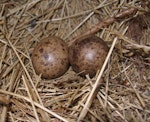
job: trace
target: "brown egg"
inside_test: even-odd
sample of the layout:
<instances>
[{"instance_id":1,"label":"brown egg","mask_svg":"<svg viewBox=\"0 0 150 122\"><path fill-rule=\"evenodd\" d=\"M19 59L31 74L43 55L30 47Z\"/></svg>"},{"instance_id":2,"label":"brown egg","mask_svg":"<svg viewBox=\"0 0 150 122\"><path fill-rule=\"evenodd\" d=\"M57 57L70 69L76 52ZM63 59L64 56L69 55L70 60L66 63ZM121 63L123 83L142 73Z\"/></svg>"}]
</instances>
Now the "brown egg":
<instances>
[{"instance_id":1,"label":"brown egg","mask_svg":"<svg viewBox=\"0 0 150 122\"><path fill-rule=\"evenodd\" d=\"M68 48L66 44L63 40L58 37L52 36L50 36L40 41L38 45L34 48L32 55L32 63L35 70L35 71L38 75L41 74L43 78L50 79L56 78L64 74L67 70L69 66L68 53Z\"/></svg>"},{"instance_id":2,"label":"brown egg","mask_svg":"<svg viewBox=\"0 0 150 122\"><path fill-rule=\"evenodd\" d=\"M84 75L89 74L90 77L94 77L98 69L100 69L102 66L108 52L108 48L104 41L100 38L96 36L88 36L74 42L69 48L69 60L73 70L78 73L82 72L81 73L80 76L86 76Z\"/></svg>"}]
</instances>

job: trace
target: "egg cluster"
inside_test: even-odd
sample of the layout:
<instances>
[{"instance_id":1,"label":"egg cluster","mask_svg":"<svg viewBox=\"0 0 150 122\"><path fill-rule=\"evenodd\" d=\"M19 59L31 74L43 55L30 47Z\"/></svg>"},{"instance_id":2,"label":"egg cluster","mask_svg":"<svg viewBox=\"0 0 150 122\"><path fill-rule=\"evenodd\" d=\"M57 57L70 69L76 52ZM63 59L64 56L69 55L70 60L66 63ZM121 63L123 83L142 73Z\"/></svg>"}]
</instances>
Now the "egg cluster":
<instances>
[{"instance_id":1,"label":"egg cluster","mask_svg":"<svg viewBox=\"0 0 150 122\"><path fill-rule=\"evenodd\" d=\"M41 74L42 78L48 79L52 79L57 78L61 76L68 70L69 66L70 65L71 65L73 70L77 73L78 73L82 76L84 76L88 73L90 77L94 77L97 71L97 70L101 68L108 52L108 48L104 41L100 38L96 36L89 36L76 40L72 45L68 47L66 43L60 38L55 36L50 36L46 38L45 38L39 42L32 52L32 58L31 56L33 66L35 70L35 71L38 75Z\"/></svg>"}]
</instances>

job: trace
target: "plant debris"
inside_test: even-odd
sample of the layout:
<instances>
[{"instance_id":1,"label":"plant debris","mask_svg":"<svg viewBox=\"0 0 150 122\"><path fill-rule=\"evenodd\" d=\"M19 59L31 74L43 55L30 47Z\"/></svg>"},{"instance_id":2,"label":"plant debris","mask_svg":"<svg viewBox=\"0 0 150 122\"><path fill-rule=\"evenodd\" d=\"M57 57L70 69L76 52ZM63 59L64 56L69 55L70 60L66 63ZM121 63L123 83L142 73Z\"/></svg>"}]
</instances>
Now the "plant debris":
<instances>
[{"instance_id":1,"label":"plant debris","mask_svg":"<svg viewBox=\"0 0 150 122\"><path fill-rule=\"evenodd\" d=\"M57 122L75 122L79 121L104 122L108 121L115 122L127 122L131 121L142 122L146 122L150 121L150 54L150 15L150 0L145 0L141 1L137 0L113 0L89 0L91 1L84 0L80 1L74 0L10 0L12 1L2 0L0 2L0 85L0 122L26 121L39 122L44 122L48 121ZM41 78L41 75L37 75L34 70L31 60L31 55L34 48L40 40L49 36L58 36L64 40L69 45L77 39L89 34L94 34L102 39L106 42L110 49L109 53L103 66L103 69L99 69L96 76L90 79L88 75L84 78L74 72L71 67L69 69L64 75L56 79L48 80Z\"/></svg>"}]
</instances>

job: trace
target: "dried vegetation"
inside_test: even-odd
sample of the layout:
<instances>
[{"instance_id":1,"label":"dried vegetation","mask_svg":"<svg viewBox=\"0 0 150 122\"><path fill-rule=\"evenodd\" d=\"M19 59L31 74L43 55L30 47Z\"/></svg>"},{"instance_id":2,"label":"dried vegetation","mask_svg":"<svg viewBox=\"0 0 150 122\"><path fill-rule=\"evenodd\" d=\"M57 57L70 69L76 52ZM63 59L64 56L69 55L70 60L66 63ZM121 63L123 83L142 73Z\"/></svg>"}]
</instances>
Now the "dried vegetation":
<instances>
[{"instance_id":1,"label":"dried vegetation","mask_svg":"<svg viewBox=\"0 0 150 122\"><path fill-rule=\"evenodd\" d=\"M0 122L14 122L18 121L45 122L49 121L56 122L62 121L67 122L74 122L78 121L89 122L140 122L150 122L150 20L150 0L67 0L1 0L0 3L0 81ZM94 78L90 79L88 75L84 78L82 78L73 72L71 68L62 77L52 80L45 80L36 75L31 62L31 55L34 47L41 39L51 35L60 36L68 45L80 37L88 34L94 34L104 39L110 48L109 54L102 68Z\"/></svg>"}]
</instances>

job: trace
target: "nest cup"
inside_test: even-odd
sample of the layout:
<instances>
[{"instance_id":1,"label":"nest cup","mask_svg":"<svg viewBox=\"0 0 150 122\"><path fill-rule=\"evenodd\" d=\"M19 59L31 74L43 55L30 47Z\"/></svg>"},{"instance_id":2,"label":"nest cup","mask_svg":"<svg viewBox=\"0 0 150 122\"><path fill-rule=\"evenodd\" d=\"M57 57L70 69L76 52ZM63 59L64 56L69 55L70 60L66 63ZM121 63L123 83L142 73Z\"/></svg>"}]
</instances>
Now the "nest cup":
<instances>
[{"instance_id":1,"label":"nest cup","mask_svg":"<svg viewBox=\"0 0 150 122\"><path fill-rule=\"evenodd\" d=\"M150 101L149 97L150 93L150 62L149 58L150 36L150 30L149 1L145 0L117 0L113 1L109 0L41 0L10 0L0 0L0 84L0 122L26 121L45 122L49 121L54 122L76 122L80 119L86 122L104 122L108 121L117 122L127 122L129 121L150 122ZM108 58L107 66L102 74L103 80L97 90L92 96L90 101L91 107L85 106L88 97L92 90L97 77L97 75L93 77L80 77L80 75L69 68L66 73L61 76L54 79L49 79L41 78L41 75L36 73L32 64L31 55L34 48L43 39L50 36L56 36L61 38L64 42L68 44L76 39L83 36L86 32L89 36L91 33L105 41L111 50L111 54ZM131 13L133 9L139 10L136 14ZM83 107L87 108L85 112L86 114L82 114ZM119 18L119 22L114 16L121 16L124 18ZM111 48L114 41L116 41L114 49Z\"/></svg>"}]
</instances>

